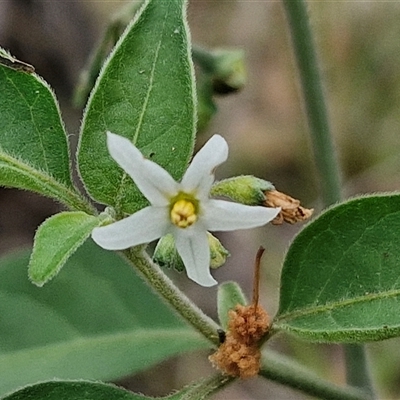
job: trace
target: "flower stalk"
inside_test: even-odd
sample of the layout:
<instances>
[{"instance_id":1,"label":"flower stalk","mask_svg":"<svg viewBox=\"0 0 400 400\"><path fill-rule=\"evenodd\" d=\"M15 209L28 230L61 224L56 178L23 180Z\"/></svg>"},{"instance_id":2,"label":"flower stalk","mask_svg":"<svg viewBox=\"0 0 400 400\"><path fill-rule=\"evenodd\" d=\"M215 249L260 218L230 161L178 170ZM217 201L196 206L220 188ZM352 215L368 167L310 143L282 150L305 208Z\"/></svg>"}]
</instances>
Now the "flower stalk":
<instances>
[{"instance_id":1,"label":"flower stalk","mask_svg":"<svg viewBox=\"0 0 400 400\"><path fill-rule=\"evenodd\" d=\"M283 0L284 9L287 17L299 73L312 143L314 148L314 155L320 180L323 205L327 207L341 200L340 171L335 152L328 116L317 57L308 16L305 0ZM373 389L366 360L364 345L344 345L347 381L351 385L361 387L372 394Z\"/></svg>"},{"instance_id":2,"label":"flower stalk","mask_svg":"<svg viewBox=\"0 0 400 400\"><path fill-rule=\"evenodd\" d=\"M153 262L147 254L142 245L134 248L128 249L123 252L124 255L130 262L141 274L145 279L149 286L154 290L165 300L194 328L210 341L213 345L217 346L219 342L217 331L220 328L218 324L200 310L165 274L158 265Z\"/></svg>"},{"instance_id":3,"label":"flower stalk","mask_svg":"<svg viewBox=\"0 0 400 400\"><path fill-rule=\"evenodd\" d=\"M288 21L300 78L305 107L314 151L314 155L321 187L321 192L324 205L327 206L341 200L341 194L340 173L330 127L327 108L319 68L318 61L313 39L307 11L306 3L302 0L284 0L283 3Z\"/></svg>"},{"instance_id":4,"label":"flower stalk","mask_svg":"<svg viewBox=\"0 0 400 400\"><path fill-rule=\"evenodd\" d=\"M311 396L327 400L366 400L371 399L370 393L350 387L341 387L322 379L313 372L298 364L281 354L277 354L270 350L262 352L262 365L260 375L268 379L300 391Z\"/></svg>"}]
</instances>

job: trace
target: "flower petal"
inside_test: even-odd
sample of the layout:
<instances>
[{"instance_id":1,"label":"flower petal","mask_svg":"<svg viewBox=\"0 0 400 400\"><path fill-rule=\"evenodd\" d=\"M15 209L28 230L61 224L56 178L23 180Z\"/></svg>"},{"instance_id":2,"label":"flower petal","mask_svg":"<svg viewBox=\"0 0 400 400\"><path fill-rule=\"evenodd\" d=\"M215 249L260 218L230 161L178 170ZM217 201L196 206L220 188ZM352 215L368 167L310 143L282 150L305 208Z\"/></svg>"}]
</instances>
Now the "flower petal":
<instances>
[{"instance_id":1,"label":"flower petal","mask_svg":"<svg viewBox=\"0 0 400 400\"><path fill-rule=\"evenodd\" d=\"M168 204L170 196L175 194L178 190L179 186L167 171L157 164L145 158L142 153L126 138L107 131L107 143L110 154L119 165L128 173L144 196L155 206L163 206Z\"/></svg>"},{"instance_id":2,"label":"flower petal","mask_svg":"<svg viewBox=\"0 0 400 400\"><path fill-rule=\"evenodd\" d=\"M188 277L200 285L207 287L217 284L217 281L212 276L210 272L210 253L207 232L202 228L195 226L187 229L182 229L178 228L174 229L173 233L177 250L180 255L185 266Z\"/></svg>"},{"instance_id":3,"label":"flower petal","mask_svg":"<svg viewBox=\"0 0 400 400\"><path fill-rule=\"evenodd\" d=\"M199 198L208 198L209 192L214 181L214 174L215 168L224 162L228 156L228 145L224 138L219 135L214 135L200 150L193 159L182 179L181 183L184 191L189 191L197 190Z\"/></svg>"},{"instance_id":4,"label":"flower petal","mask_svg":"<svg viewBox=\"0 0 400 400\"><path fill-rule=\"evenodd\" d=\"M148 206L126 218L106 226L94 228L92 232L92 239L100 246L109 250L119 250L126 249L130 247L150 242L161 237L167 233L170 223L167 217L168 209L165 207L158 207Z\"/></svg>"},{"instance_id":5,"label":"flower petal","mask_svg":"<svg viewBox=\"0 0 400 400\"><path fill-rule=\"evenodd\" d=\"M201 219L207 230L212 231L225 231L251 228L264 225L274 219L280 211L280 208L272 208L257 206L250 206L226 201L220 200L215 200L211 199L205 204L203 204L203 215Z\"/></svg>"}]
</instances>

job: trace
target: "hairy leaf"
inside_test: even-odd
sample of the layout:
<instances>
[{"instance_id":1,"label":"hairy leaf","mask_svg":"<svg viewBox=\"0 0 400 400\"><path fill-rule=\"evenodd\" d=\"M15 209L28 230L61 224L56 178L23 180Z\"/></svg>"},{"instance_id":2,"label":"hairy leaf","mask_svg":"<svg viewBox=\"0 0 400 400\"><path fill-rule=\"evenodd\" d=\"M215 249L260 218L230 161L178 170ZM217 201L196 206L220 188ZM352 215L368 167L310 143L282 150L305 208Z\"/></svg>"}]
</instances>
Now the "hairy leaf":
<instances>
[{"instance_id":1,"label":"hairy leaf","mask_svg":"<svg viewBox=\"0 0 400 400\"><path fill-rule=\"evenodd\" d=\"M88 240L68 261L56 279L41 288L34 286L28 279L26 270L30 254L1 260L0 276L0 396L21 386L55 378L62 379L92 379L111 380L142 370L168 357L198 348L207 348L208 343L179 319L143 282L125 262L113 252L105 251Z\"/></svg>"},{"instance_id":2,"label":"hairy leaf","mask_svg":"<svg viewBox=\"0 0 400 400\"><path fill-rule=\"evenodd\" d=\"M83 181L90 195L99 202L113 206L118 210L131 213L145 206L147 202L131 180L109 155L106 145L106 132L110 131L128 138L143 152L144 156L152 159L170 172L176 180L181 178L193 149L195 122L195 110L193 70L188 41L188 30L186 22L185 0L161 1L147 0L134 20L126 29L105 65L90 96L82 124L78 158L79 170Z\"/></svg>"},{"instance_id":3,"label":"hairy leaf","mask_svg":"<svg viewBox=\"0 0 400 400\"><path fill-rule=\"evenodd\" d=\"M47 219L37 230L35 237L34 245L28 268L29 277L36 285L41 286L58 274L62 267L68 259L90 235L94 227L99 226L104 218L100 217L95 217L82 212L62 212Z\"/></svg>"},{"instance_id":4,"label":"hairy leaf","mask_svg":"<svg viewBox=\"0 0 400 400\"><path fill-rule=\"evenodd\" d=\"M71 183L69 152L67 138L60 114L57 101L49 86L39 76L23 67L27 65L13 58L0 48L0 185L30 190L58 200L72 208L87 210L86 202L81 199ZM8 64L3 61L8 60Z\"/></svg>"},{"instance_id":5,"label":"hairy leaf","mask_svg":"<svg viewBox=\"0 0 400 400\"><path fill-rule=\"evenodd\" d=\"M24 388L2 398L4 400L90 400L143 400L151 398L129 392L115 386L98 382L78 381L54 381L52 382L45 382L30 386Z\"/></svg>"},{"instance_id":6,"label":"hairy leaf","mask_svg":"<svg viewBox=\"0 0 400 400\"><path fill-rule=\"evenodd\" d=\"M400 335L400 242L398 237L400 230L400 195L373 196L354 199L330 209L309 225L296 237L287 254L282 272L280 305L278 314L274 322L275 329L289 331L311 340L333 342L358 342L384 339Z\"/></svg>"}]
</instances>

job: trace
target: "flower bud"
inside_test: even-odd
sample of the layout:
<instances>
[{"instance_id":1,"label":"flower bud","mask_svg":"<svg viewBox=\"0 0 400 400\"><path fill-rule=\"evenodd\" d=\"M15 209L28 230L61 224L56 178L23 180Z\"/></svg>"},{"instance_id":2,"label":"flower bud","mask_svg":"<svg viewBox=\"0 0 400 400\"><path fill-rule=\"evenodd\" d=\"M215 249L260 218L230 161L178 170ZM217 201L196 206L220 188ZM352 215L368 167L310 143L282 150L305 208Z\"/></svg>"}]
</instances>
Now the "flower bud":
<instances>
[{"instance_id":1,"label":"flower bud","mask_svg":"<svg viewBox=\"0 0 400 400\"><path fill-rule=\"evenodd\" d=\"M247 205L263 205L266 199L265 192L276 189L275 188L272 183L255 177L250 175L242 175L217 182L212 186L211 193L212 196L225 196L237 202Z\"/></svg>"},{"instance_id":2,"label":"flower bud","mask_svg":"<svg viewBox=\"0 0 400 400\"><path fill-rule=\"evenodd\" d=\"M210 78L212 85L213 93L222 95L231 93L242 89L246 82L247 77L244 59L244 51L239 49L224 49L208 50L195 46L192 50L193 59L197 65L201 68L202 72Z\"/></svg>"},{"instance_id":3,"label":"flower bud","mask_svg":"<svg viewBox=\"0 0 400 400\"><path fill-rule=\"evenodd\" d=\"M212 196L223 196L228 197L233 200L240 203L253 206L262 206L276 208L281 208L281 212L277 216L271 223L279 225L285 222L292 224L306 220L310 218L314 210L305 208L300 205L300 201L284 193L277 191L272 183L249 175L245 176L240 176L231 178L217 182L212 186L211 193Z\"/></svg>"},{"instance_id":4,"label":"flower bud","mask_svg":"<svg viewBox=\"0 0 400 400\"><path fill-rule=\"evenodd\" d=\"M216 94L226 94L237 91L243 88L246 82L247 77L244 59L244 51L237 49L219 49L212 52L215 61L213 75L213 89Z\"/></svg>"}]
</instances>

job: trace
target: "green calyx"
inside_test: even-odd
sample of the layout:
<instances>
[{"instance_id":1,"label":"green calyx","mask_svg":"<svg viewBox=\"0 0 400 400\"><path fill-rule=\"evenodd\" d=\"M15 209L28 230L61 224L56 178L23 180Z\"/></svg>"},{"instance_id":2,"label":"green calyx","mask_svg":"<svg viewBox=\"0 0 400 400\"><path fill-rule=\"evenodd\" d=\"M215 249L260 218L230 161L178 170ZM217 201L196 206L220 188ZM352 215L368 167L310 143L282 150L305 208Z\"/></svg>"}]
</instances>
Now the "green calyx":
<instances>
[{"instance_id":1,"label":"green calyx","mask_svg":"<svg viewBox=\"0 0 400 400\"><path fill-rule=\"evenodd\" d=\"M216 269L224 265L227 259L230 255L230 253L226 250L218 239L210 233L208 233L208 240L210 248L210 268L215 269Z\"/></svg>"},{"instance_id":2,"label":"green calyx","mask_svg":"<svg viewBox=\"0 0 400 400\"><path fill-rule=\"evenodd\" d=\"M217 182L212 186L211 193L212 196L222 196L227 197L237 202L247 205L262 205L265 201L265 192L276 189L272 183L250 175L242 175Z\"/></svg>"},{"instance_id":3,"label":"green calyx","mask_svg":"<svg viewBox=\"0 0 400 400\"><path fill-rule=\"evenodd\" d=\"M238 91L243 88L246 82L247 76L244 58L244 51L240 49L224 49L208 50L195 46L193 49L193 59L207 75L211 78L213 91L216 94L223 95Z\"/></svg>"},{"instance_id":4,"label":"green calyx","mask_svg":"<svg viewBox=\"0 0 400 400\"><path fill-rule=\"evenodd\" d=\"M168 234L160 239L154 252L153 259L156 263L163 267L172 268L180 272L184 271L185 269L183 262L175 246L175 240L172 234ZM208 239L210 250L210 268L216 269L225 264L227 258L231 255L223 246L219 240L208 232Z\"/></svg>"},{"instance_id":5,"label":"green calyx","mask_svg":"<svg viewBox=\"0 0 400 400\"><path fill-rule=\"evenodd\" d=\"M161 238L158 242L153 255L153 259L156 263L162 267L172 268L179 272L183 272L185 269L183 262L176 249L175 244L175 240L172 234L167 234Z\"/></svg>"},{"instance_id":6,"label":"green calyx","mask_svg":"<svg viewBox=\"0 0 400 400\"><path fill-rule=\"evenodd\" d=\"M214 77L213 84L215 93L224 94L237 91L244 87L247 77L244 59L244 51L239 49L220 49L214 51L215 63Z\"/></svg>"}]
</instances>

